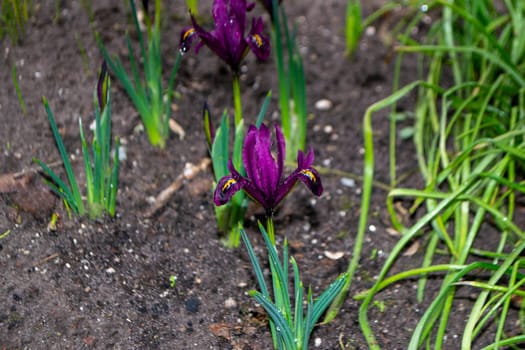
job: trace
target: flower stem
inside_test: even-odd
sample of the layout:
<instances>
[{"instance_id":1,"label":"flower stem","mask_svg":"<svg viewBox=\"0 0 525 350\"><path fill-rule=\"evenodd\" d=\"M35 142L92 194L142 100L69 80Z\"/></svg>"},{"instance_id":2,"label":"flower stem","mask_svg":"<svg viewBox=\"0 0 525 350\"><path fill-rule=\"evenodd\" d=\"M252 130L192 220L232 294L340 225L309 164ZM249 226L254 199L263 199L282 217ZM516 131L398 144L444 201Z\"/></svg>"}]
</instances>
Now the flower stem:
<instances>
[{"instance_id":1,"label":"flower stem","mask_svg":"<svg viewBox=\"0 0 525 350\"><path fill-rule=\"evenodd\" d=\"M266 229L268 234L268 236L272 244L275 246L275 239L274 228L273 217L272 215L268 215L267 218L267 225Z\"/></svg>"},{"instance_id":2,"label":"flower stem","mask_svg":"<svg viewBox=\"0 0 525 350\"><path fill-rule=\"evenodd\" d=\"M233 77L233 97L234 101L235 119L235 126L239 125L242 119L242 107L241 102L240 83L239 74L234 72Z\"/></svg>"}]
</instances>

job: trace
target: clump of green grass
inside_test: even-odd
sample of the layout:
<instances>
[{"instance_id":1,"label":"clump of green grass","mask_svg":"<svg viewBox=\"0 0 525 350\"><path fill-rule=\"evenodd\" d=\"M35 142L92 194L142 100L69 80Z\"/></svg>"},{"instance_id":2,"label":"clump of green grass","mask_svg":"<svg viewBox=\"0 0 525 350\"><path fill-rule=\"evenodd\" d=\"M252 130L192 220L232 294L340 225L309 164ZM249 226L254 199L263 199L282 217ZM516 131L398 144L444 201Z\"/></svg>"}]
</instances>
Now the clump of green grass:
<instances>
[{"instance_id":1,"label":"clump of green grass","mask_svg":"<svg viewBox=\"0 0 525 350\"><path fill-rule=\"evenodd\" d=\"M346 274L339 276L321 295L314 299L311 288L308 289L305 304L304 295L304 289L297 263L293 257L289 258L287 242L285 241L282 250L282 262L272 238L274 236L273 225L268 224L268 232L260 222L259 229L264 239L268 254L271 273L272 296L265 280L262 268L247 235L242 228L241 232L242 238L248 252L259 286L260 291L250 291L249 293L265 310L269 315L272 334L275 349L298 350L308 349L309 340L313 329L322 315L333 299L339 292L343 286L346 278ZM291 264L293 275L294 286L292 295L288 286L289 264Z\"/></svg>"},{"instance_id":2,"label":"clump of green grass","mask_svg":"<svg viewBox=\"0 0 525 350\"><path fill-rule=\"evenodd\" d=\"M143 78L140 73L130 37L126 35L128 51L128 58L131 68L131 76L127 73L124 65L118 57L112 57L101 42L97 39L104 58L107 62L110 70L122 85L140 115L150 142L153 146L164 148L169 135L169 122L171 111L171 103L173 95L173 87L181 59L181 53L179 52L171 72L166 90L162 86L162 63L160 22L161 12L161 0L155 0L155 6L153 23L146 15L147 37L147 45L140 27L134 0L129 0L134 22L135 29L139 40L140 52L140 60L143 66Z\"/></svg>"},{"instance_id":3,"label":"clump of green grass","mask_svg":"<svg viewBox=\"0 0 525 350\"><path fill-rule=\"evenodd\" d=\"M118 186L119 154L119 138L116 139L113 157L111 149L111 106L110 79L104 64L94 93L95 123L91 147L89 147L83 129L82 121L79 120L81 142L86 180L86 194L87 210L67 152L58 130L55 118L46 98L44 96L43 101L50 124L66 173L69 186L48 166L42 160L36 159L35 162L40 165L49 179L47 182L51 189L63 200L67 207L76 214L82 216L87 212L92 219L99 217L106 213L114 217L116 206L116 198Z\"/></svg>"},{"instance_id":4,"label":"clump of green grass","mask_svg":"<svg viewBox=\"0 0 525 350\"><path fill-rule=\"evenodd\" d=\"M502 8L496 9L492 2L469 0L451 2L438 0L414 8L405 32L400 35L398 68L404 56L409 53L418 55L424 80L397 89L398 70L394 94L371 106L364 117L365 161L362 210L355 251L359 252L366 227L374 167L372 131L372 112L391 106L394 112L396 100L417 89L418 99L414 113L413 139L417 152L419 171L424 181L424 188L400 188L397 181L395 140L398 130L395 118L391 118L391 144L390 163L391 185L397 187L388 194L387 202L393 225L402 235L390 253L373 287L359 297L362 301L359 317L361 327L371 350L380 348L367 317L367 312L377 293L391 284L409 277L419 276L417 298L423 300L429 273L443 275L441 288L419 321L411 337L408 349L430 348L443 349L453 304L460 288L469 288L475 298L471 309L465 312L466 323L461 336L461 349L471 349L474 343L487 349L517 346L525 341L522 331L515 334L507 333L512 300L524 293L519 289L525 282L522 256L525 250L525 235L522 218L517 214L518 201L525 193L525 182L521 170L525 163L525 74L523 63L525 56L525 40L522 34L525 24L525 4L518 0L501 1ZM420 267L388 277L391 267L411 242L416 239L426 242L424 256ZM413 204L408 213L423 212L422 218L410 226L404 226L396 213L394 203L401 198L412 199ZM439 15L421 44L408 35L421 18L429 13ZM488 232L493 232L498 244L487 247L486 238ZM479 344L481 332L492 334L491 342ZM448 263L436 265L437 255L447 254ZM348 271L355 272L358 262L354 256ZM520 317L521 330L525 329L525 321ZM340 304L336 303L330 312L335 313ZM453 82L444 78L449 71Z\"/></svg>"},{"instance_id":5,"label":"clump of green grass","mask_svg":"<svg viewBox=\"0 0 525 350\"><path fill-rule=\"evenodd\" d=\"M0 0L0 39L4 39L6 36L9 37L13 45L16 45L24 35L26 30L26 25L33 11L33 0Z\"/></svg>"}]
</instances>

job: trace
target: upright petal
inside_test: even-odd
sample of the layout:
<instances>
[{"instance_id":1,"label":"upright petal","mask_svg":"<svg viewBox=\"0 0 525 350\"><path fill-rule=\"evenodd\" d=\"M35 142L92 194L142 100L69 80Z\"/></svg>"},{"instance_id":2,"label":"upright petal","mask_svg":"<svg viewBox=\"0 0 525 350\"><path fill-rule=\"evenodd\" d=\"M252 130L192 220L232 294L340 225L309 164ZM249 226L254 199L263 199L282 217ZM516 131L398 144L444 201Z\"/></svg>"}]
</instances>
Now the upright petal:
<instances>
[{"instance_id":1,"label":"upright petal","mask_svg":"<svg viewBox=\"0 0 525 350\"><path fill-rule=\"evenodd\" d=\"M247 133L244 140L242 151L242 158L243 162L246 172L247 177L253 181L255 176L258 174L257 169L256 157L254 156L255 150L255 145L258 132L257 128L253 125L250 125Z\"/></svg>"},{"instance_id":2,"label":"upright petal","mask_svg":"<svg viewBox=\"0 0 525 350\"><path fill-rule=\"evenodd\" d=\"M286 154L286 148L285 139L282 131L278 124L275 124L275 130L277 142L277 164L279 176L279 178L281 178L283 173L284 167L284 162Z\"/></svg>"},{"instance_id":3,"label":"upright petal","mask_svg":"<svg viewBox=\"0 0 525 350\"><path fill-rule=\"evenodd\" d=\"M228 0L213 0L212 15L215 23L226 23L228 20L228 6L230 1Z\"/></svg>"},{"instance_id":4,"label":"upright petal","mask_svg":"<svg viewBox=\"0 0 525 350\"><path fill-rule=\"evenodd\" d=\"M253 180L255 185L269 198L273 198L282 173L279 172L279 168L271 152L272 150L272 146L271 133L269 128L262 124L256 134L255 143L252 157L254 157L257 171L253 176L254 176Z\"/></svg>"}]
</instances>

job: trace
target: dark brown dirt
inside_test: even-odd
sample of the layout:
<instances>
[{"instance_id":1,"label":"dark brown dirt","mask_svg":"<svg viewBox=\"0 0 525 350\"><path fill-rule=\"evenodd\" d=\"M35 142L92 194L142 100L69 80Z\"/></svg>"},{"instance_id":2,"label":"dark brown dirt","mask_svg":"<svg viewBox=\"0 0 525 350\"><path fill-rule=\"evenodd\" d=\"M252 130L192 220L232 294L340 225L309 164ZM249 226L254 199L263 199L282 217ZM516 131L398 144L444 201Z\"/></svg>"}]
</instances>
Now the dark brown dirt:
<instances>
[{"instance_id":1,"label":"dark brown dirt","mask_svg":"<svg viewBox=\"0 0 525 350\"><path fill-rule=\"evenodd\" d=\"M175 90L180 94L173 117L186 130L184 140L172 134L165 151L151 148L144 133L136 130L141 120L116 80L113 85L113 121L115 134L120 135L128 157L121 163L120 186L116 218L93 221L66 217L59 202L41 187L39 177L1 197L0 233L11 229L10 235L0 241L0 349L271 349L271 339L265 314L246 293L257 286L244 247L230 251L222 246L215 226L211 193L212 176L209 170L185 185L153 219L142 217L152 199L182 172L187 161L196 164L208 154L200 121L203 102L208 100L217 121L223 108L232 108L230 72L206 47L198 54L185 55ZM41 100L45 94L65 135L66 148L79 160L78 117L88 124L92 117L92 93L101 59L87 16L79 1L62 2L58 20L52 1L40 2L22 43L14 48L6 39L2 46L0 109L0 174L16 173L33 168L33 157L49 163L59 159ZM363 163L361 121L366 107L390 93L394 60L391 49L382 42L379 31L365 35L353 59L344 58L344 0L284 1L289 16L298 22L298 39L304 55L310 113L308 143L315 148L317 165L360 175ZM311 285L316 295L348 267L359 217L360 183L353 187L342 186L340 176L324 175L325 194L316 200L300 185L287 199L277 215L276 227L280 240L286 235L301 269L305 286ZM403 349L426 304L416 302L413 280L395 286L379 296L386 309L371 308L369 316L383 349ZM386 233L389 223L384 204L385 192L376 189L369 223L377 228L367 233L362 259L350 296L370 286L397 238ZM335 321L318 327L313 334L319 349L367 349L357 321L358 303L349 297ZM125 55L124 31L130 27L128 8L120 1L94 1L95 28L111 52ZM244 115L253 123L267 90L278 91L272 61L263 64L248 56L242 80ZM162 44L166 68L174 63L181 28L190 22L181 2L166 1ZM388 182L388 123L384 112L375 116L377 180ZM416 169L410 141L399 141L399 161L404 172ZM445 348L457 348L463 317L453 317ZM253 217L261 211L253 206L247 228L261 257L265 253ZM11 78L11 67L16 64L19 84L27 106L27 114L22 113ZM62 211L62 219L56 232L46 229L52 210ZM418 264L419 254L403 258L395 270ZM416 79L415 66L403 67L403 82ZM315 101L328 98L333 106L327 111L316 110ZM379 1L365 1L365 15L380 5ZM345 252L340 260L327 259L325 252ZM201 1L202 13L208 15L211 1ZM278 108L275 93L268 116ZM170 276L176 276L176 287L170 288Z\"/></svg>"}]
</instances>

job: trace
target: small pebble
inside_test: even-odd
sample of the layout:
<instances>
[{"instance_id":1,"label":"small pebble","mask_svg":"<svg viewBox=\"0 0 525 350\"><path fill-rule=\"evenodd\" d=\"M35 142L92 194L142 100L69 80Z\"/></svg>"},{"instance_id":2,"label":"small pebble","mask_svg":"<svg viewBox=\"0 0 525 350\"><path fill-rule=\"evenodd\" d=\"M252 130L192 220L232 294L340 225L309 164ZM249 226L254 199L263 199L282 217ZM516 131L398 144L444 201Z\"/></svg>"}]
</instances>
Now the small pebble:
<instances>
[{"instance_id":1,"label":"small pebble","mask_svg":"<svg viewBox=\"0 0 525 350\"><path fill-rule=\"evenodd\" d=\"M318 338L315 338L314 342L314 346L316 347L320 347L322 343L322 342L321 338L317 337Z\"/></svg>"},{"instance_id":2,"label":"small pebble","mask_svg":"<svg viewBox=\"0 0 525 350\"><path fill-rule=\"evenodd\" d=\"M237 305L236 301L231 297L230 297L225 300L224 305L227 308L235 308Z\"/></svg>"},{"instance_id":3,"label":"small pebble","mask_svg":"<svg viewBox=\"0 0 525 350\"><path fill-rule=\"evenodd\" d=\"M331 109L332 107L332 103L330 100L326 99L322 99L315 102L315 108L320 111L326 111Z\"/></svg>"},{"instance_id":4,"label":"small pebble","mask_svg":"<svg viewBox=\"0 0 525 350\"><path fill-rule=\"evenodd\" d=\"M119 161L125 161L127 158L126 147L120 145L118 154L119 158Z\"/></svg>"},{"instance_id":5,"label":"small pebble","mask_svg":"<svg viewBox=\"0 0 525 350\"><path fill-rule=\"evenodd\" d=\"M351 188L355 187L355 180L350 178L344 177L340 179L340 181L343 186Z\"/></svg>"},{"instance_id":6,"label":"small pebble","mask_svg":"<svg viewBox=\"0 0 525 350\"><path fill-rule=\"evenodd\" d=\"M333 260L338 260L344 256L344 252L340 251L335 252L329 251L324 251L324 254L328 259Z\"/></svg>"},{"instance_id":7,"label":"small pebble","mask_svg":"<svg viewBox=\"0 0 525 350\"><path fill-rule=\"evenodd\" d=\"M114 268L113 267L109 267L111 268L106 269L106 273L110 274L114 274L116 272Z\"/></svg>"}]
</instances>

